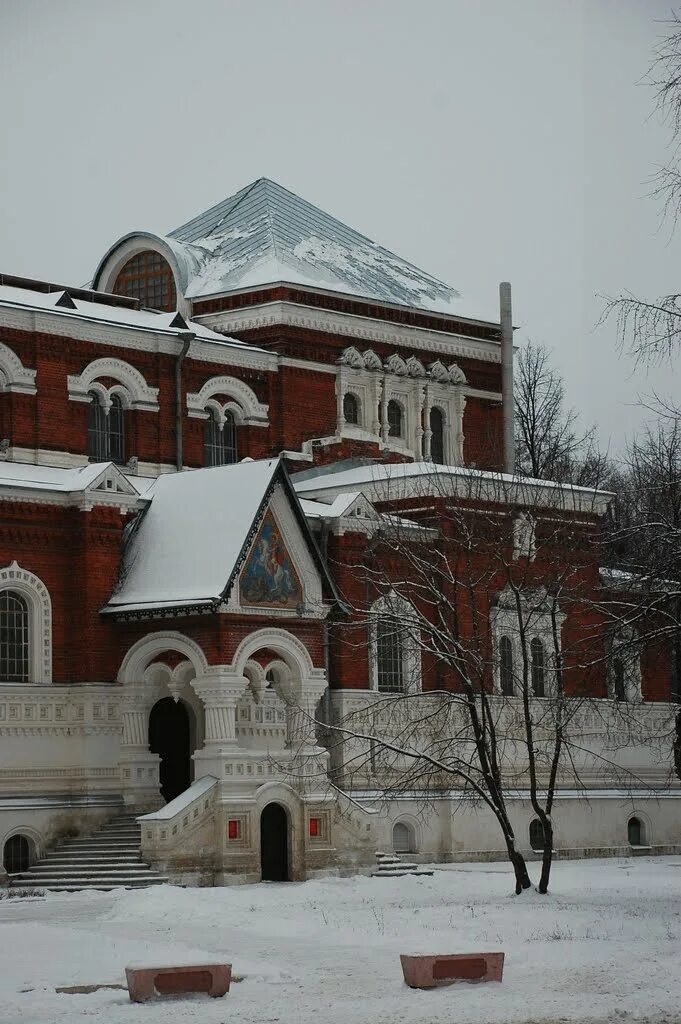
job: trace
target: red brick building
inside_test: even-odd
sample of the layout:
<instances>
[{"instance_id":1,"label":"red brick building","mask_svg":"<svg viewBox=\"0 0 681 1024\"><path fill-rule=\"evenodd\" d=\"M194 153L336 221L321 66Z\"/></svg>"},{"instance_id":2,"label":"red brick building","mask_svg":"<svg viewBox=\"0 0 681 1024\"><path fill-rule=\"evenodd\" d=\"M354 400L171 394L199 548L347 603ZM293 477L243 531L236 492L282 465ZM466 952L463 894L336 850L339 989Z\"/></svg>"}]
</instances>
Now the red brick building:
<instances>
[{"instance_id":1,"label":"red brick building","mask_svg":"<svg viewBox=\"0 0 681 1024\"><path fill-rule=\"evenodd\" d=\"M0 276L0 731L0 835L9 871L41 855L63 835L127 811L142 814L142 845L147 859L181 877L221 883L237 878L305 877L314 871L366 865L375 847L399 841L424 859L493 854L500 847L491 825L472 810L419 825L415 801L398 801L378 817L347 811L339 794L322 783L330 755L306 727L300 710L341 717L352 704L408 685L400 664L389 674L366 626L363 647L342 639L368 595L357 570L386 515L409 531L444 535L454 558L458 541L445 510L495 521L505 566L522 570L534 592L560 567L579 574L581 593L592 599L602 586L594 544L610 495L503 477L501 324L463 316L464 303L452 289L268 180L262 178L165 237L137 231L113 244L96 269L91 290ZM616 783L593 770L590 782L602 803L598 826L571 792L566 799L565 849L628 849L626 803ZM512 689L512 643L504 641L504 579L490 572L483 603L490 639L490 688ZM628 699L653 701L668 715L669 683L663 657L652 652L616 683ZM641 795L635 811L648 845L670 850L676 841L677 801L667 794L664 815ZM433 657L410 661L413 683L424 690L454 686ZM614 684L602 668L573 682L607 703ZM576 601L560 620L569 647L589 615ZM664 774L642 746L631 765L657 787ZM572 538L548 566L543 541L564 529ZM293 770L303 752L319 781L301 788ZM516 827L525 834L529 811L519 795ZM361 777L368 793L378 782Z\"/></svg>"}]
</instances>

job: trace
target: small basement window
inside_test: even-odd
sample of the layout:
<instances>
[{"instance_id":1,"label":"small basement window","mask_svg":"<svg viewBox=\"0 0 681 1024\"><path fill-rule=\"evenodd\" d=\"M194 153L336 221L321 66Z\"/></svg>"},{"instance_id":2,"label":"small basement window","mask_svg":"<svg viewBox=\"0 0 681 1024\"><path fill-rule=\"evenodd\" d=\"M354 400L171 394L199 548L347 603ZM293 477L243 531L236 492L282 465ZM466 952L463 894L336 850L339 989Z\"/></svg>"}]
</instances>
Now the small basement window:
<instances>
[{"instance_id":1,"label":"small basement window","mask_svg":"<svg viewBox=\"0 0 681 1024\"><path fill-rule=\"evenodd\" d=\"M396 822L393 828L393 849L396 854L402 854L414 852L415 847L413 835L413 831L409 825L404 822Z\"/></svg>"},{"instance_id":2,"label":"small basement window","mask_svg":"<svg viewBox=\"0 0 681 1024\"><path fill-rule=\"evenodd\" d=\"M544 831L542 823L537 817L530 822L529 831L530 845L533 851L543 851L544 843Z\"/></svg>"},{"instance_id":3,"label":"small basement window","mask_svg":"<svg viewBox=\"0 0 681 1024\"><path fill-rule=\"evenodd\" d=\"M628 826L628 841L630 846L635 847L647 846L645 830L643 823L639 818L635 816L629 819Z\"/></svg>"}]
</instances>

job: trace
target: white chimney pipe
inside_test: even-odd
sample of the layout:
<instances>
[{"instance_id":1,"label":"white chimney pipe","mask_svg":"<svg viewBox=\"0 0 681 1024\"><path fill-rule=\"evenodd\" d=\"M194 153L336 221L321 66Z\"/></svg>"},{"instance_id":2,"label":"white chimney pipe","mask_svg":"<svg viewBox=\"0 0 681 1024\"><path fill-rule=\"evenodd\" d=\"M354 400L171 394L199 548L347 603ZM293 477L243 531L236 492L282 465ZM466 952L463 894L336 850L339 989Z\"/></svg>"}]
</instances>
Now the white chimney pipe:
<instances>
[{"instance_id":1,"label":"white chimney pipe","mask_svg":"<svg viewBox=\"0 0 681 1024\"><path fill-rule=\"evenodd\" d=\"M515 473L514 411L513 380L513 330L512 317L511 286L510 282L501 282L499 287L500 303L501 347L502 373L502 399L504 467L504 472L511 475Z\"/></svg>"}]
</instances>

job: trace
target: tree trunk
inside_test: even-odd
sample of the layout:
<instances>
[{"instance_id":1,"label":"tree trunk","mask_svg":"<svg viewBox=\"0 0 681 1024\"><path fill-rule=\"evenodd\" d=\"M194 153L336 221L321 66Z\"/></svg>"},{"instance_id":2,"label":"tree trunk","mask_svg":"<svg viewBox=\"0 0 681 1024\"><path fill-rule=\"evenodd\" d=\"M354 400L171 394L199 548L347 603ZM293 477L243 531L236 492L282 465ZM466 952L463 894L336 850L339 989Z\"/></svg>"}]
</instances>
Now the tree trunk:
<instances>
[{"instance_id":1,"label":"tree trunk","mask_svg":"<svg viewBox=\"0 0 681 1024\"><path fill-rule=\"evenodd\" d=\"M538 890L540 894L546 894L548 891L549 879L551 870L553 854L553 830L549 819L544 823L544 837L542 863L542 867Z\"/></svg>"}]
</instances>

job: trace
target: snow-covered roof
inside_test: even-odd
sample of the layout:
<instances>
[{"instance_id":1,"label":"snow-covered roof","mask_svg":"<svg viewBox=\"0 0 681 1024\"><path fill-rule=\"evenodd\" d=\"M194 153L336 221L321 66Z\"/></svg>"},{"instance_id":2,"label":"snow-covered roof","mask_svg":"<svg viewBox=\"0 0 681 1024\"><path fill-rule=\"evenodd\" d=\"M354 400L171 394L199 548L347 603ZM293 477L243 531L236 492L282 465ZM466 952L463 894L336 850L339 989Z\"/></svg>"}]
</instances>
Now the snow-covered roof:
<instances>
[{"instance_id":1,"label":"snow-covered roof","mask_svg":"<svg viewBox=\"0 0 681 1024\"><path fill-rule=\"evenodd\" d=\"M261 178L169 233L163 240L176 258L187 298L196 298L253 288L280 282L343 293L380 302L420 308L453 315L462 315L459 293L453 288L404 260L310 203L267 178Z\"/></svg>"},{"instance_id":2,"label":"snow-covered roof","mask_svg":"<svg viewBox=\"0 0 681 1024\"><path fill-rule=\"evenodd\" d=\"M91 463L79 468L61 468L4 461L0 463L0 489L25 489L68 494L77 494L97 487L99 483L110 489L116 488L138 496L139 492L133 483L133 479L126 477L114 463Z\"/></svg>"},{"instance_id":3,"label":"snow-covered roof","mask_svg":"<svg viewBox=\"0 0 681 1024\"><path fill-rule=\"evenodd\" d=\"M316 501L331 500L341 493L361 491L369 501L399 500L420 495L452 495L477 500L545 506L602 514L614 497L613 493L549 481L522 477L464 467L439 465L428 462L370 463L342 468L332 465L298 473L293 478L294 487L299 497Z\"/></svg>"},{"instance_id":4,"label":"snow-covered roof","mask_svg":"<svg viewBox=\"0 0 681 1024\"><path fill-rule=\"evenodd\" d=\"M247 350L264 351L239 340L225 336L196 321L178 319L178 314L174 312L166 313L90 301L69 296L68 290L46 292L28 288L0 285L0 307L28 309L45 312L64 318L79 319L122 327L133 330L167 334L179 334L188 330L199 339ZM68 305L60 305L66 294Z\"/></svg>"},{"instance_id":5,"label":"snow-covered roof","mask_svg":"<svg viewBox=\"0 0 681 1024\"><path fill-rule=\"evenodd\" d=\"M280 464L278 458L160 475L153 488L151 501L138 527L128 542L122 564L120 584L105 608L109 612L216 602L221 598L234 574L256 518L268 495Z\"/></svg>"}]
</instances>

